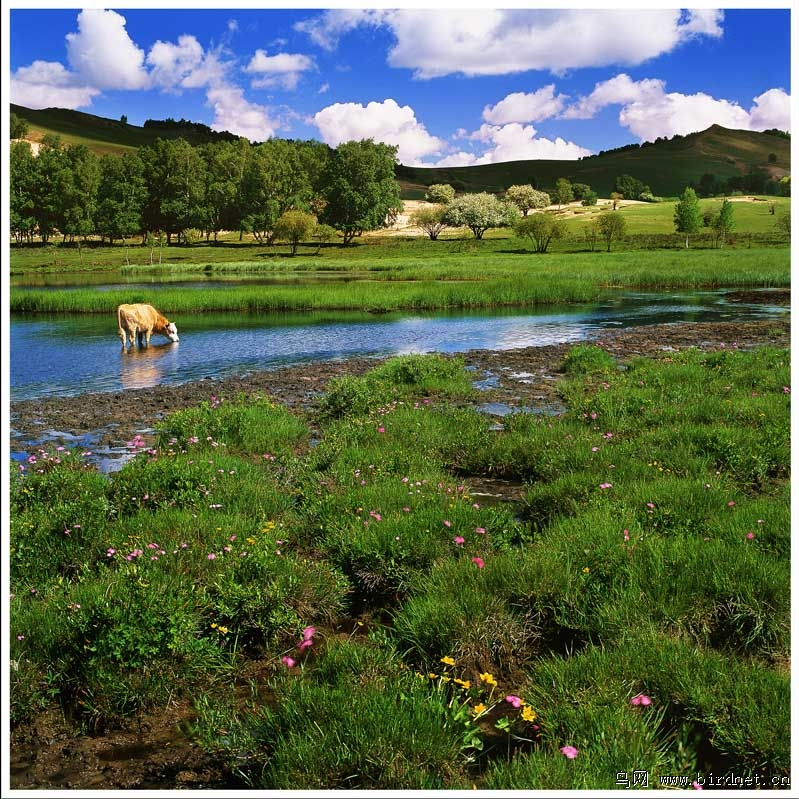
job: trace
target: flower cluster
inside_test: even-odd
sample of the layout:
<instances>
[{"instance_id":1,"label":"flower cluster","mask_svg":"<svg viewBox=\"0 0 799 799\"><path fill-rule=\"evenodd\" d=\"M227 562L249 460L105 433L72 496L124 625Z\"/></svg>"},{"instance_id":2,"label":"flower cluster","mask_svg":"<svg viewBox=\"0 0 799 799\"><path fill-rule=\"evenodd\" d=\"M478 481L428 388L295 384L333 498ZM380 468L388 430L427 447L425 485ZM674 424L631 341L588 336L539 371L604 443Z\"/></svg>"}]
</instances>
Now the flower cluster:
<instances>
[{"instance_id":1,"label":"flower cluster","mask_svg":"<svg viewBox=\"0 0 799 799\"><path fill-rule=\"evenodd\" d=\"M302 638L298 643L296 649L301 652L314 645L314 637L317 632L316 628L312 626L306 626L302 632ZM284 655L281 659L282 663L288 668L293 668L296 664L296 660L288 655Z\"/></svg>"}]
</instances>

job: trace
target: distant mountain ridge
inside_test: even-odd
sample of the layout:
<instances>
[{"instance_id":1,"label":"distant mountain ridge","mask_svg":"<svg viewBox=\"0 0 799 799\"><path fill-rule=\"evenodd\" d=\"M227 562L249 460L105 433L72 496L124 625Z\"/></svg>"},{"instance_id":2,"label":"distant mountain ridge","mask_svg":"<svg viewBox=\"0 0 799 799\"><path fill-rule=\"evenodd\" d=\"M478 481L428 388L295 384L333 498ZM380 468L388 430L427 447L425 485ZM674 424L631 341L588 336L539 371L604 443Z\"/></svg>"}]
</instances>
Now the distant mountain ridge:
<instances>
[{"instance_id":1,"label":"distant mountain ridge","mask_svg":"<svg viewBox=\"0 0 799 799\"><path fill-rule=\"evenodd\" d=\"M632 144L577 160L528 160L459 167L414 167L398 164L396 173L404 198L422 198L427 186L436 183L449 183L459 191L500 193L510 185L530 183L541 189L553 186L557 178L588 184L603 197L611 193L617 176L628 173L649 186L655 195L672 196L680 193L686 185L699 183L703 175L713 175L721 181L760 172L768 179L777 180L790 174L790 135L776 131L759 132L729 129L714 125L703 131L642 144ZM29 123L29 139L37 141L47 134L59 135L66 143L83 144L99 154L127 152L151 144L158 138L182 138L194 145L235 137L230 133L213 131L205 125L184 120L148 120L148 124L140 127L78 111L55 108L36 110L10 104L11 112Z\"/></svg>"}]
</instances>

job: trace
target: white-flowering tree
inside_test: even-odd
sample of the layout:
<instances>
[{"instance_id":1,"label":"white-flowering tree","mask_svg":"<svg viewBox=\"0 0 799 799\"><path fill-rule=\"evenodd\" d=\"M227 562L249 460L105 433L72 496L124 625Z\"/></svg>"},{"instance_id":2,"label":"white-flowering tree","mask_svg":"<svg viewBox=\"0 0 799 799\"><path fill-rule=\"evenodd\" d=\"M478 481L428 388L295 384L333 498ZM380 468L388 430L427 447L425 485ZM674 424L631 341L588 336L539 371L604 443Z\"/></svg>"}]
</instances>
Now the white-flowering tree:
<instances>
[{"instance_id":1,"label":"white-flowering tree","mask_svg":"<svg viewBox=\"0 0 799 799\"><path fill-rule=\"evenodd\" d=\"M508 188L505 195L506 199L518 208L521 212L523 216L527 216L530 210L545 208L551 204L551 199L549 194L536 190L531 184L525 184L521 185L513 185Z\"/></svg>"},{"instance_id":2,"label":"white-flowering tree","mask_svg":"<svg viewBox=\"0 0 799 799\"><path fill-rule=\"evenodd\" d=\"M481 240L486 230L510 225L515 217L516 211L515 207L500 200L494 195L482 191L481 193L466 194L456 198L448 205L444 220L449 225L453 227L468 227L473 233L476 239Z\"/></svg>"}]
</instances>

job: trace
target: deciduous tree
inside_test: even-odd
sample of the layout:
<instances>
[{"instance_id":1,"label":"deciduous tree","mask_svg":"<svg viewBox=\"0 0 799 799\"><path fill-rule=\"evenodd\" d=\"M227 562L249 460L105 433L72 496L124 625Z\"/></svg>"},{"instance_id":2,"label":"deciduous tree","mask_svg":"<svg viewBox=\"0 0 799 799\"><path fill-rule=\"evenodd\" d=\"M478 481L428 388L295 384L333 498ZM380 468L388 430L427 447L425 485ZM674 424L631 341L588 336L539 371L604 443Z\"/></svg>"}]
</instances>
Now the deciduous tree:
<instances>
[{"instance_id":1,"label":"deciduous tree","mask_svg":"<svg viewBox=\"0 0 799 799\"><path fill-rule=\"evenodd\" d=\"M271 244L274 236L274 226L280 216L288 210L309 210L312 196L312 188L299 155L299 148L292 142L273 138L254 149L245 173L243 190L246 213L243 224L254 236L259 243Z\"/></svg>"},{"instance_id":2,"label":"deciduous tree","mask_svg":"<svg viewBox=\"0 0 799 799\"><path fill-rule=\"evenodd\" d=\"M142 211L146 198L146 185L144 179L144 167L137 153L120 155L106 155L100 161L100 176L97 195L97 210L95 214L95 231L112 242L118 238L122 238L127 262L127 238L141 230L142 222Z\"/></svg>"},{"instance_id":3,"label":"deciduous tree","mask_svg":"<svg viewBox=\"0 0 799 799\"><path fill-rule=\"evenodd\" d=\"M473 233L476 239L481 240L488 229L506 226L512 223L516 213L515 207L501 201L493 194L483 192L462 195L451 202L448 207L444 218L446 223L454 227L468 227Z\"/></svg>"},{"instance_id":4,"label":"deciduous tree","mask_svg":"<svg viewBox=\"0 0 799 799\"><path fill-rule=\"evenodd\" d=\"M733 205L728 199L724 199L720 211L712 219L711 224L714 234L714 238L717 245L722 249L726 242L727 238L734 228L733 213Z\"/></svg>"},{"instance_id":5,"label":"deciduous tree","mask_svg":"<svg viewBox=\"0 0 799 799\"><path fill-rule=\"evenodd\" d=\"M524 184L520 185L513 185L508 188L505 195L506 199L518 208L521 212L523 216L527 216L530 210L537 209L542 209L550 205L551 201L550 196L543 192L537 190L530 184Z\"/></svg>"},{"instance_id":6,"label":"deciduous tree","mask_svg":"<svg viewBox=\"0 0 799 799\"><path fill-rule=\"evenodd\" d=\"M612 242L623 237L626 231L626 222L621 212L605 211L598 216L597 223L599 233L605 241L609 253L611 250Z\"/></svg>"},{"instance_id":7,"label":"deciduous tree","mask_svg":"<svg viewBox=\"0 0 799 799\"><path fill-rule=\"evenodd\" d=\"M455 190L450 184L431 184L428 188L424 198L430 203L448 205L455 197Z\"/></svg>"},{"instance_id":8,"label":"deciduous tree","mask_svg":"<svg viewBox=\"0 0 799 799\"><path fill-rule=\"evenodd\" d=\"M684 191L680 199L676 204L674 214L674 222L676 231L685 235L685 248L689 247L689 236L699 231L702 225L702 219L697 196L693 188L687 187Z\"/></svg>"},{"instance_id":9,"label":"deciduous tree","mask_svg":"<svg viewBox=\"0 0 799 799\"><path fill-rule=\"evenodd\" d=\"M375 142L371 139L342 143L331 153L324 179L326 205L321 214L321 221L342 232L345 246L364 232L384 228L393 224L402 207L398 184L395 179L395 171L397 147Z\"/></svg>"},{"instance_id":10,"label":"deciduous tree","mask_svg":"<svg viewBox=\"0 0 799 799\"><path fill-rule=\"evenodd\" d=\"M571 182L564 178L557 178L554 189L551 195L553 201L559 206L570 203L573 200L574 196Z\"/></svg>"},{"instance_id":11,"label":"deciduous tree","mask_svg":"<svg viewBox=\"0 0 799 799\"><path fill-rule=\"evenodd\" d=\"M436 240L441 232L447 225L445 218L447 206L443 204L427 204L418 207L411 215L410 220L411 224L421 229L428 235L431 240Z\"/></svg>"},{"instance_id":12,"label":"deciduous tree","mask_svg":"<svg viewBox=\"0 0 799 799\"><path fill-rule=\"evenodd\" d=\"M535 251L539 253L545 253L551 241L562 238L565 232L565 222L551 213L543 212L520 218L515 221L514 230L517 236L528 239L534 243Z\"/></svg>"},{"instance_id":13,"label":"deciduous tree","mask_svg":"<svg viewBox=\"0 0 799 799\"><path fill-rule=\"evenodd\" d=\"M316 224L316 220L314 216L306 212L298 210L291 210L282 214L275 224L274 228L275 238L289 242L291 249L291 255L295 255L299 244L309 238Z\"/></svg>"}]
</instances>

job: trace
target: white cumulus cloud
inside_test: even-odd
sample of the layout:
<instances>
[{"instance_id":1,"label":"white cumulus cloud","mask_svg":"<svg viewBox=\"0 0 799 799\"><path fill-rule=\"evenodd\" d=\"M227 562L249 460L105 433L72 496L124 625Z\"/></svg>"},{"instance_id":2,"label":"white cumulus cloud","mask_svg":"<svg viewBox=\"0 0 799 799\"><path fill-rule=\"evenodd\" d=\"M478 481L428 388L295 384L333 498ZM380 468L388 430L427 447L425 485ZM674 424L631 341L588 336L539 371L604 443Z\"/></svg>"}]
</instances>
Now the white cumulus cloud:
<instances>
[{"instance_id":1,"label":"white cumulus cloud","mask_svg":"<svg viewBox=\"0 0 799 799\"><path fill-rule=\"evenodd\" d=\"M428 132L423 124L417 120L413 109L409 106L401 106L394 100L389 98L381 102L370 102L366 106L356 103L338 103L325 107L314 115L313 120L320 132L323 142L334 147L343 142L371 138L378 142L398 147L398 158L402 164L417 165L424 157L443 152L446 143Z\"/></svg>"},{"instance_id":2,"label":"white cumulus cloud","mask_svg":"<svg viewBox=\"0 0 799 799\"><path fill-rule=\"evenodd\" d=\"M483 119L487 122L494 124L505 124L513 122L535 122L556 116L561 112L569 96L561 94L556 96L554 83L530 93L519 92L511 93L493 106L486 106L483 111Z\"/></svg>"},{"instance_id":3,"label":"white cumulus cloud","mask_svg":"<svg viewBox=\"0 0 799 799\"><path fill-rule=\"evenodd\" d=\"M295 23L294 29L307 35L318 46L329 51L336 50L340 37L361 25L369 25L376 26L382 24L387 12L379 10L357 9L330 9L317 16Z\"/></svg>"},{"instance_id":4,"label":"white cumulus cloud","mask_svg":"<svg viewBox=\"0 0 799 799\"><path fill-rule=\"evenodd\" d=\"M638 102L658 101L664 95L664 82L657 79L647 79L640 81L634 81L624 72L608 80L597 83L590 95L580 98L578 102L568 108L562 113L562 117L568 119L591 119L601 110L609 105L624 105L629 103Z\"/></svg>"},{"instance_id":5,"label":"white cumulus cloud","mask_svg":"<svg viewBox=\"0 0 799 799\"><path fill-rule=\"evenodd\" d=\"M252 88L261 88L275 86L279 86L287 90L294 90L303 72L314 69L315 65L313 60L308 56L301 54L280 53L271 56L259 48L253 56L245 69L245 72L261 76L252 81Z\"/></svg>"},{"instance_id":6,"label":"white cumulus cloud","mask_svg":"<svg viewBox=\"0 0 799 799\"><path fill-rule=\"evenodd\" d=\"M585 156L591 155L591 151L581 146L558 137L553 140L537 136L537 130L531 125L522 125L518 123L512 123L499 126L483 124L478 130L471 134L470 138L490 145L481 156L476 157L473 163L477 164L496 163L517 160L576 160Z\"/></svg>"},{"instance_id":7,"label":"white cumulus cloud","mask_svg":"<svg viewBox=\"0 0 799 799\"><path fill-rule=\"evenodd\" d=\"M99 89L142 89L149 87L150 79L144 66L145 54L130 38L125 27L126 19L114 11L90 8L79 12L77 19L79 32L66 34L67 55L70 66L90 85Z\"/></svg>"},{"instance_id":8,"label":"white cumulus cloud","mask_svg":"<svg viewBox=\"0 0 799 799\"><path fill-rule=\"evenodd\" d=\"M775 89L768 90L754 99L754 104L750 110L750 123L753 130L765 130L775 128L786 132L791 130L791 96L781 89Z\"/></svg>"},{"instance_id":9,"label":"white cumulus cloud","mask_svg":"<svg viewBox=\"0 0 799 799\"><path fill-rule=\"evenodd\" d=\"M68 71L61 63L37 60L28 66L19 68L11 77L9 86L11 102L30 108L39 109L54 107L74 109L91 105L92 98L100 94L100 90L83 82L77 74Z\"/></svg>"},{"instance_id":10,"label":"white cumulus cloud","mask_svg":"<svg viewBox=\"0 0 799 799\"><path fill-rule=\"evenodd\" d=\"M210 127L217 131L228 131L236 135L244 137L252 141L264 141L274 136L276 129L280 127L280 123L272 119L267 108L249 101L245 98L241 88L225 84L220 84L209 89L207 93L207 104L214 110L214 120Z\"/></svg>"},{"instance_id":11,"label":"white cumulus cloud","mask_svg":"<svg viewBox=\"0 0 799 799\"><path fill-rule=\"evenodd\" d=\"M158 86L169 90L179 86L183 87L185 81L190 80L194 72L200 68L203 63L205 55L203 47L193 35L183 35L178 38L177 44L158 40L152 46L146 60L151 69L150 75L154 83Z\"/></svg>"},{"instance_id":12,"label":"white cumulus cloud","mask_svg":"<svg viewBox=\"0 0 799 799\"><path fill-rule=\"evenodd\" d=\"M396 10L356 10L334 9L299 23L295 28L308 34L315 43L330 50L335 48L341 36L358 26L387 27L396 39L388 54L388 62L392 67L412 69L416 78L427 79L458 73L470 76L507 74L533 70L562 74L571 69L617 65L637 65L673 50L684 42L699 36L722 36L723 12L707 9L682 13L679 9L457 9L435 10L407 8Z\"/></svg>"},{"instance_id":13,"label":"white cumulus cloud","mask_svg":"<svg viewBox=\"0 0 799 799\"><path fill-rule=\"evenodd\" d=\"M667 92L665 82L657 79L633 80L623 72L608 80L596 84L592 92L564 110L561 116L568 119L590 119L607 106L620 105L619 123L628 129L642 141L653 141L660 137L670 137L676 134L684 135L703 130L714 124L733 129L762 130L774 127L784 130L790 130L790 96L781 89L771 89L754 98L753 105L748 111L737 102L711 96L702 92L689 95L675 92Z\"/></svg>"}]
</instances>

